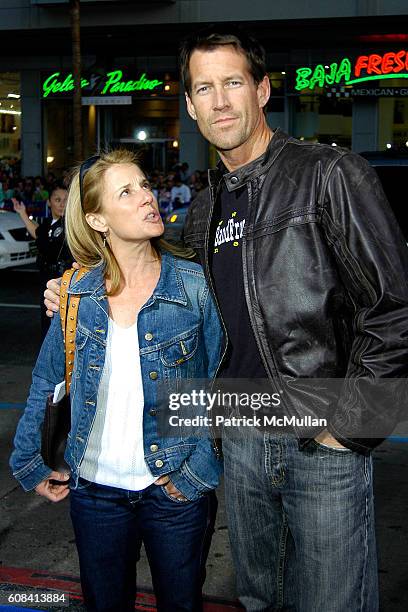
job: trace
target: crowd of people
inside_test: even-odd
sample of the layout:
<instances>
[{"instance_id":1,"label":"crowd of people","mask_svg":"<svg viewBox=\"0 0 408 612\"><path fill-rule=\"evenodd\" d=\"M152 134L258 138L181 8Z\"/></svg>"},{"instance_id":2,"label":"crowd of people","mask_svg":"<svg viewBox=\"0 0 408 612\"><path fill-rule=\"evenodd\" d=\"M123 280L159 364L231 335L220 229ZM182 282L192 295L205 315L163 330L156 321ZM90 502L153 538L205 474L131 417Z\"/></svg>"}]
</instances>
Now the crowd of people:
<instances>
[{"instance_id":1,"label":"crowd of people","mask_svg":"<svg viewBox=\"0 0 408 612\"><path fill-rule=\"evenodd\" d=\"M198 193L208 186L207 171L196 170L190 173L189 165L186 161L181 164L178 164L167 174L158 170L153 170L149 175L149 179L158 202L160 211L163 215L183 206L189 205Z\"/></svg>"},{"instance_id":2,"label":"crowd of people","mask_svg":"<svg viewBox=\"0 0 408 612\"><path fill-rule=\"evenodd\" d=\"M0 161L0 207L3 208L14 198L27 205L28 204L38 202L45 202L49 200L50 194L58 182L68 186L68 171L63 171L61 178L57 177L53 172L49 172L45 177L41 176L32 176L22 177L19 171L19 164L10 165L9 160Z\"/></svg>"},{"instance_id":3,"label":"crowd of people","mask_svg":"<svg viewBox=\"0 0 408 612\"><path fill-rule=\"evenodd\" d=\"M164 215L181 206L189 205L199 191L203 190L208 184L207 172L200 170L191 171L187 162L177 164L168 172L156 168L147 174L159 204L160 212ZM24 177L20 175L18 163L11 164L9 160L0 160L0 208L12 208L10 201L14 198L26 205L37 202L47 202L54 187L61 183L68 187L69 181L68 171L63 171L61 177L57 177L52 171L45 176L30 176Z\"/></svg>"}]
</instances>

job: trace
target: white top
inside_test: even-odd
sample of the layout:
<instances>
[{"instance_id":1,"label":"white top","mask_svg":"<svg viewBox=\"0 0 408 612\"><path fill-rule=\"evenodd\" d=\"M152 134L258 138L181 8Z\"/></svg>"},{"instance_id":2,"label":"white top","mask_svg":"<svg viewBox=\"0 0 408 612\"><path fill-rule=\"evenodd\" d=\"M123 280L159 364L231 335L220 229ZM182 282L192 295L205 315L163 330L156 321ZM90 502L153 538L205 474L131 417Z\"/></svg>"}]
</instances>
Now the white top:
<instances>
[{"instance_id":1,"label":"white top","mask_svg":"<svg viewBox=\"0 0 408 612\"><path fill-rule=\"evenodd\" d=\"M143 419L144 399L138 341L137 322L128 328L122 328L109 318L105 362L97 397L96 414L83 460L80 466L80 476L93 482L130 490L142 490L152 484L156 479L151 473L144 459L143 436Z\"/></svg>"}]
</instances>

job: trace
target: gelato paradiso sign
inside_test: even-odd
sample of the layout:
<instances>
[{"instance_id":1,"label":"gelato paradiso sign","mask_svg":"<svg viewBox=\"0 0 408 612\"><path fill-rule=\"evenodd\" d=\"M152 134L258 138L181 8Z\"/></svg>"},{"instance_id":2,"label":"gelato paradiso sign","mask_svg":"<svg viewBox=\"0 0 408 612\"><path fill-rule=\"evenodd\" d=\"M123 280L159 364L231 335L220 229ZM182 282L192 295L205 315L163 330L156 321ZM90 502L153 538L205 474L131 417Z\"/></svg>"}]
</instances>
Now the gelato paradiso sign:
<instances>
[{"instance_id":1,"label":"gelato paradiso sign","mask_svg":"<svg viewBox=\"0 0 408 612\"><path fill-rule=\"evenodd\" d=\"M116 70L106 74L106 76L91 76L89 80L84 78L81 79L81 90L87 90L88 94L91 90L94 95L113 95L127 94L142 91L152 91L161 86L164 82L156 79L151 80L147 78L146 73L141 74L137 80L124 80L122 70ZM49 76L43 81L42 88L42 95L44 99L51 95L69 93L73 91L75 87L72 73L62 77L60 72L55 72Z\"/></svg>"},{"instance_id":2,"label":"gelato paradiso sign","mask_svg":"<svg viewBox=\"0 0 408 612\"><path fill-rule=\"evenodd\" d=\"M300 92L304 90L312 90L316 87L322 88L328 85L342 85L351 86L355 84L374 80L385 79L408 78L408 51L404 50L396 52L388 52L382 55L377 54L363 55L358 56L355 61L351 61L347 56L338 62L331 63L330 66L319 64L315 68L305 67L298 68L296 71L296 80L295 89Z\"/></svg>"}]
</instances>

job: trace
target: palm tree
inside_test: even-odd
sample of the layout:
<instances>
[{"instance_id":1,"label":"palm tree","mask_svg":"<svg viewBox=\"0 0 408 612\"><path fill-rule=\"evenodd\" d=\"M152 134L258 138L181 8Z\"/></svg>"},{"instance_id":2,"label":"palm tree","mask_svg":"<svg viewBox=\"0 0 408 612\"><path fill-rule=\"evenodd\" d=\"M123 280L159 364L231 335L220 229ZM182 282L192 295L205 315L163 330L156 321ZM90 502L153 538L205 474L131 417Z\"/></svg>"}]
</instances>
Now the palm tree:
<instances>
[{"instance_id":1,"label":"palm tree","mask_svg":"<svg viewBox=\"0 0 408 612\"><path fill-rule=\"evenodd\" d=\"M71 27L72 47L73 69L74 88L73 103L73 123L74 161L78 162L82 160L83 156L82 126L81 117L81 60L80 37L80 0L70 0L70 13Z\"/></svg>"}]
</instances>

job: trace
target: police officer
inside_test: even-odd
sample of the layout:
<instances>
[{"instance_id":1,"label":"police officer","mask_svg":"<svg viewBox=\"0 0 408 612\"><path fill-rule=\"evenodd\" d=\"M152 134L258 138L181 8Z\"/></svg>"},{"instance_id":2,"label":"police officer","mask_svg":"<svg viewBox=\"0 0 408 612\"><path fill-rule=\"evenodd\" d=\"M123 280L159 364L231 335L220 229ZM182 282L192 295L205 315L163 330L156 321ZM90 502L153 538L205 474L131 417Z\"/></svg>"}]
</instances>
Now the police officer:
<instances>
[{"instance_id":1,"label":"police officer","mask_svg":"<svg viewBox=\"0 0 408 612\"><path fill-rule=\"evenodd\" d=\"M52 278L61 276L65 270L71 266L72 262L72 256L65 242L64 223L63 216L65 208L67 196L67 189L63 183L56 183L51 190L49 198L49 204L51 212L51 217L49 217L40 225L30 219L25 208L24 204L13 199L14 210L18 213L26 226L27 230L36 241L38 251L37 264L40 270L40 283L43 288L47 281ZM46 316L43 308L41 308L41 319L42 339L45 336L48 330L50 319Z\"/></svg>"}]
</instances>

